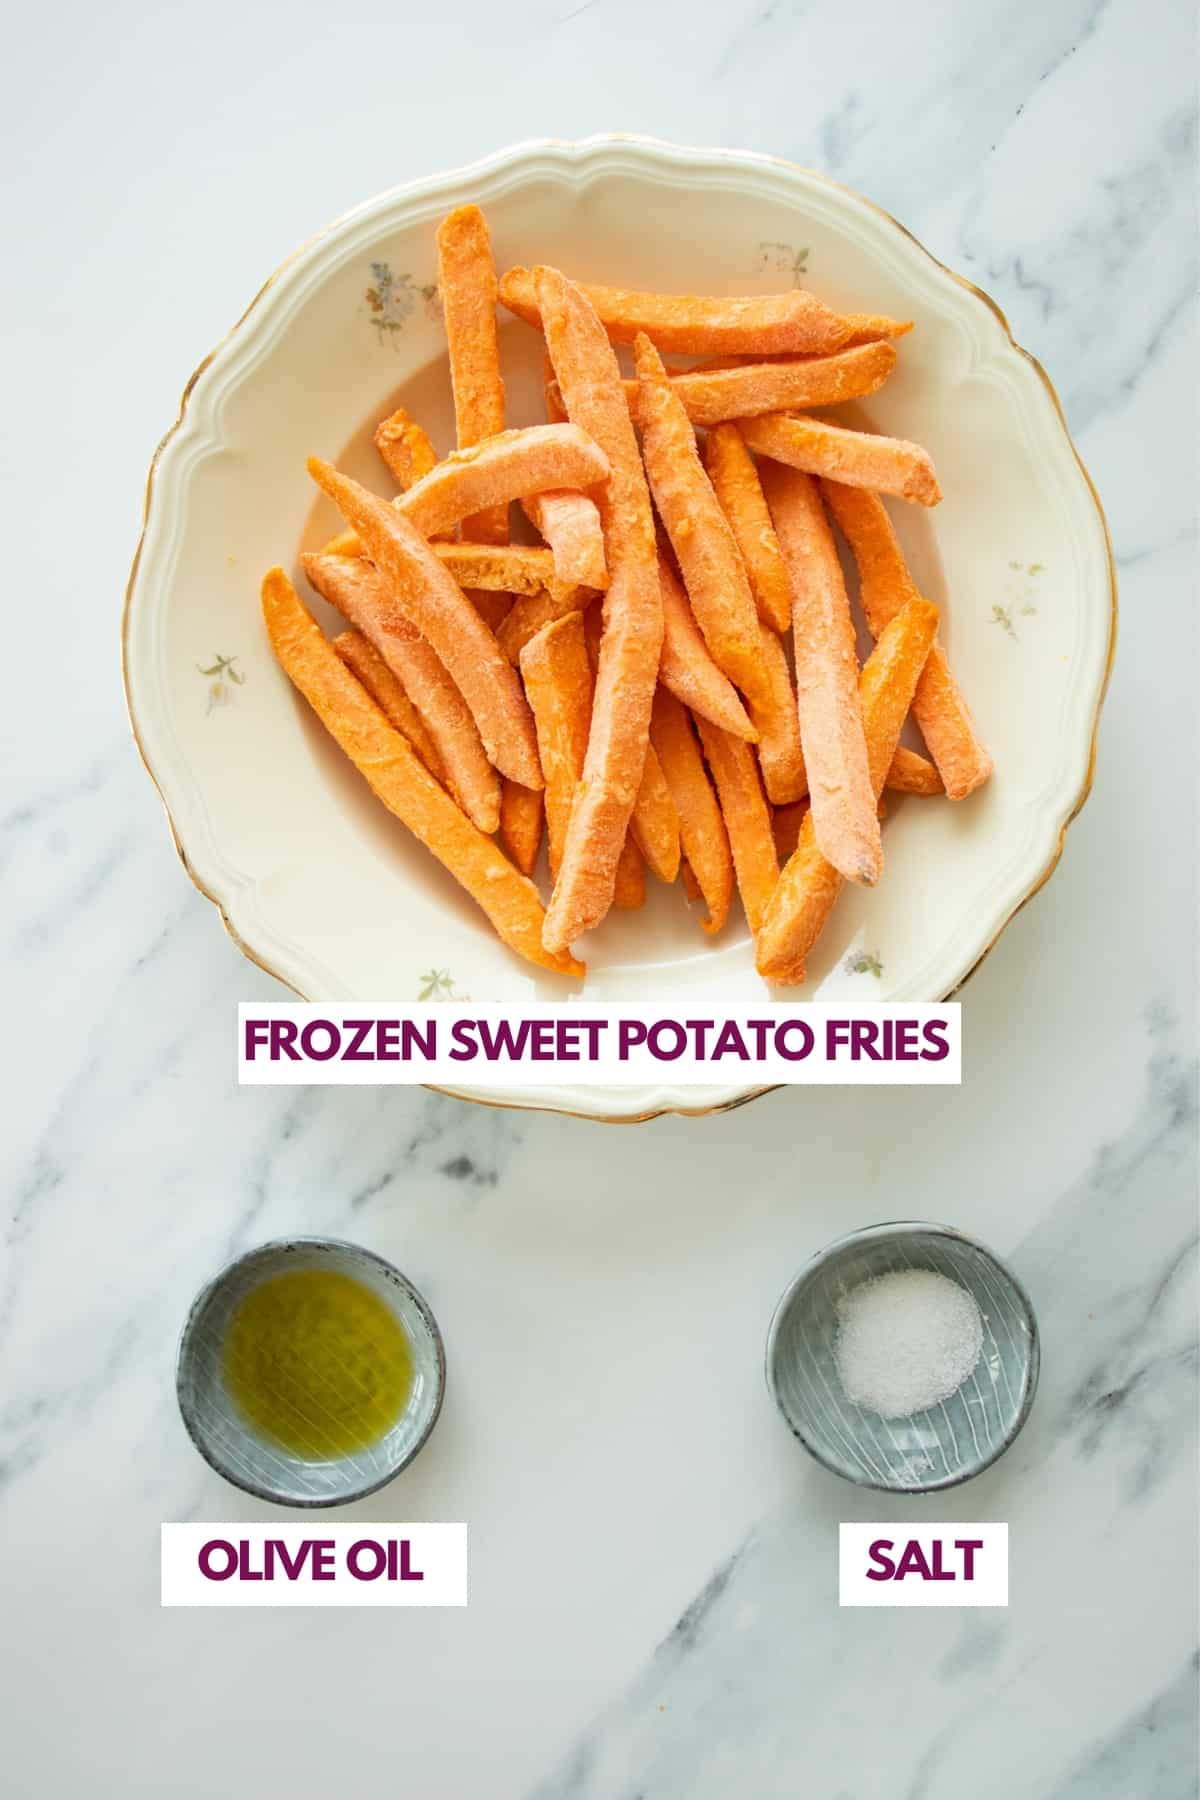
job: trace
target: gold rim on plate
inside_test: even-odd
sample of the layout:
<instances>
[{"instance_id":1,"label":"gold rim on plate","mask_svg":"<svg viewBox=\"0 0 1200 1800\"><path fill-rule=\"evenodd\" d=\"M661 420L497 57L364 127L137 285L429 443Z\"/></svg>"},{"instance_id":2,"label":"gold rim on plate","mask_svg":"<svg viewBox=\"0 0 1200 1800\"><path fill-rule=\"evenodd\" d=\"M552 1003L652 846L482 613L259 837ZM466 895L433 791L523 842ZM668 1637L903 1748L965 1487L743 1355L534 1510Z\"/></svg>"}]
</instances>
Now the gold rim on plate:
<instances>
[{"instance_id":1,"label":"gold rim on plate","mask_svg":"<svg viewBox=\"0 0 1200 1800\"><path fill-rule=\"evenodd\" d=\"M707 147L697 154L733 158L744 156L808 177L865 205L908 239L931 263L986 306L998 321L1012 349L1032 367L1052 402L1066 441L1089 491L1103 532L1109 573L1110 609L1108 654L1093 719L1088 762L1080 792L1064 820L1050 860L1022 898L1014 906L965 975L942 999L960 993L990 954L1014 917L1045 887L1061 859L1068 829L1089 798L1094 780L1100 718L1109 685L1116 647L1118 604L1116 569L1108 523L1097 489L1073 439L1059 395L1041 362L1016 339L1001 306L984 290L937 258L912 232L883 207L827 174L767 153ZM301 256L357 213L383 202L394 190L388 189L343 214L304 241L273 270L235 322L191 374L182 392L177 417L157 445L147 474L141 529L125 592L121 625L122 680L130 728L140 759L160 798L176 854L193 885L216 909L224 929L245 958L304 1000L308 998L246 943L232 923L223 904L192 867L160 785L146 755L136 718L129 683L127 653L130 605L149 520L155 473L164 451L183 423L188 402L198 380L240 329L281 275ZM704 1117L729 1112L778 1090L782 1084L771 1084L707 1108L662 1107L637 1115L610 1115L482 1098L423 1083L429 1090L468 1103L497 1109L545 1113L606 1124L635 1125L665 1116ZM439 173L429 179L436 183L465 178L475 169L542 149L577 151L617 144L696 155L696 149L643 135L615 133L579 140L548 138L521 141L472 164Z\"/></svg>"}]
</instances>

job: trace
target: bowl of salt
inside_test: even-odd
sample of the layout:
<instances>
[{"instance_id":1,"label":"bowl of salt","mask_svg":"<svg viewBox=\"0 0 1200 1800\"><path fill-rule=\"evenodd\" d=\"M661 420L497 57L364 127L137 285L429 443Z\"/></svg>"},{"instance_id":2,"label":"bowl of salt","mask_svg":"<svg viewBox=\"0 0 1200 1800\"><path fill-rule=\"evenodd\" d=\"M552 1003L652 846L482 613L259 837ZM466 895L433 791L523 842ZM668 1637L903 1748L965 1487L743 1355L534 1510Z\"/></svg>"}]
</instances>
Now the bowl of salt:
<instances>
[{"instance_id":1,"label":"bowl of salt","mask_svg":"<svg viewBox=\"0 0 1200 1800\"><path fill-rule=\"evenodd\" d=\"M1032 1407L1039 1371L1039 1336L1031 1302L1015 1276L991 1250L944 1225L898 1221L860 1230L827 1246L802 1270L780 1299L769 1329L766 1358L767 1384L788 1426L809 1452L833 1473L865 1487L902 1492L933 1492L963 1483L989 1467L1015 1439Z\"/></svg>"}]
</instances>

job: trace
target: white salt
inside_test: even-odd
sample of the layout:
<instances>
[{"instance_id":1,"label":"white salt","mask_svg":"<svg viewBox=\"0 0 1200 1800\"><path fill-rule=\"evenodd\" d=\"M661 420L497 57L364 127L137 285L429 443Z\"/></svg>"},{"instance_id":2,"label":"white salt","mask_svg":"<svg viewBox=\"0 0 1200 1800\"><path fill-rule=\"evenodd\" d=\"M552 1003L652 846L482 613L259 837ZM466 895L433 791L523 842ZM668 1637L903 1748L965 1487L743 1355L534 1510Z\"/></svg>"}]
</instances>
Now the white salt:
<instances>
[{"instance_id":1,"label":"white salt","mask_svg":"<svg viewBox=\"0 0 1200 1800\"><path fill-rule=\"evenodd\" d=\"M847 1399L890 1420L921 1411L954 1394L975 1368L982 1348L982 1317L973 1295L948 1277L931 1270L894 1271L858 1284L838 1304L839 1321L835 1349L837 1368Z\"/></svg>"}]
</instances>

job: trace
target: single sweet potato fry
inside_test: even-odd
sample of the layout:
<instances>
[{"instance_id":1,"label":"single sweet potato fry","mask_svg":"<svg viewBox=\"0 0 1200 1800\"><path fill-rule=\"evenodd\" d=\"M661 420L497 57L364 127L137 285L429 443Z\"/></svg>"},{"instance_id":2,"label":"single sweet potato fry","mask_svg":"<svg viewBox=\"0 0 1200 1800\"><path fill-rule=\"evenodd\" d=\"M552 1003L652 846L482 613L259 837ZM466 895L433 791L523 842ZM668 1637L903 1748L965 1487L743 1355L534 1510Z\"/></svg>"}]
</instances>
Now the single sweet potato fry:
<instances>
[{"instance_id":1,"label":"single sweet potato fry","mask_svg":"<svg viewBox=\"0 0 1200 1800\"><path fill-rule=\"evenodd\" d=\"M655 348L643 335L635 347L644 463L656 506L674 550L693 613L716 666L748 698L752 725L761 738L762 726L755 707L770 713L779 699L761 656L761 629L747 574L735 538L699 457L694 432Z\"/></svg>"},{"instance_id":2,"label":"single sweet potato fry","mask_svg":"<svg viewBox=\"0 0 1200 1800\"><path fill-rule=\"evenodd\" d=\"M930 457L922 447L907 441L850 429L807 417L785 414L770 414L742 421L743 438L755 452L814 475L827 477L848 485L894 495L933 507L943 498Z\"/></svg>"},{"instance_id":3,"label":"single sweet potato fry","mask_svg":"<svg viewBox=\"0 0 1200 1800\"><path fill-rule=\"evenodd\" d=\"M770 626L759 623L759 646L763 688L749 700L750 715L758 735L758 756L763 783L768 799L774 804L786 804L797 800L806 794L808 786L806 767L802 753L797 700L782 641Z\"/></svg>"},{"instance_id":4,"label":"single sweet potato fry","mask_svg":"<svg viewBox=\"0 0 1200 1800\"><path fill-rule=\"evenodd\" d=\"M547 591L559 610L555 617L589 603L596 590L561 581L555 569L551 553L547 548L522 545L498 546L438 542L432 548L460 585L472 591L491 590L521 597L533 597Z\"/></svg>"},{"instance_id":5,"label":"single sweet potato fry","mask_svg":"<svg viewBox=\"0 0 1200 1800\"><path fill-rule=\"evenodd\" d=\"M608 483L598 494L609 583L587 758L546 923L546 947L559 951L602 919L611 904L618 861L642 777L662 639L662 611L650 500L615 356L597 316L585 297L558 272L547 267L535 272L535 294L553 366L570 419L588 435L607 461ZM578 478L557 485L586 486Z\"/></svg>"},{"instance_id":6,"label":"single sweet potato fry","mask_svg":"<svg viewBox=\"0 0 1200 1800\"><path fill-rule=\"evenodd\" d=\"M408 517L319 459L311 458L307 467L314 480L332 498L359 535L388 592L385 620L404 615L430 644L470 707L489 757L501 773L529 788L541 788L535 730L518 678L498 648L493 635ZM363 618L352 621L375 637Z\"/></svg>"},{"instance_id":7,"label":"single sweet potato fry","mask_svg":"<svg viewBox=\"0 0 1200 1800\"><path fill-rule=\"evenodd\" d=\"M937 631L937 609L917 596L898 612L879 639L861 674L860 691L867 741L872 792L878 801L898 744L899 735ZM802 982L805 960L824 925L843 882L840 874L819 850L810 809L801 822L796 848L784 869L756 937L756 968L769 980Z\"/></svg>"},{"instance_id":8,"label":"single sweet potato fry","mask_svg":"<svg viewBox=\"0 0 1200 1800\"><path fill-rule=\"evenodd\" d=\"M918 595L885 506L876 494L824 480L820 490L850 547L858 567L862 605L871 634L877 639L899 609ZM913 713L951 801L961 800L988 780L993 768L992 759L978 739L967 705L956 683L941 645L935 642L914 696Z\"/></svg>"},{"instance_id":9,"label":"single sweet potato fry","mask_svg":"<svg viewBox=\"0 0 1200 1800\"><path fill-rule=\"evenodd\" d=\"M516 866L526 875L531 875L536 864L544 827L544 793L526 788L505 779L502 789L499 830L503 842Z\"/></svg>"},{"instance_id":10,"label":"single sweet potato fry","mask_svg":"<svg viewBox=\"0 0 1200 1800\"><path fill-rule=\"evenodd\" d=\"M882 870L882 846L870 782L859 697L855 637L845 585L831 532L814 482L804 473L767 461L761 468L763 484L792 584L797 696L801 736L816 834L821 851L847 878L871 885Z\"/></svg>"},{"instance_id":11,"label":"single sweet potato fry","mask_svg":"<svg viewBox=\"0 0 1200 1800\"><path fill-rule=\"evenodd\" d=\"M557 879L571 814L584 768L593 700L593 676L587 652L581 615L575 611L545 626L521 649L520 668L537 729L539 750L544 778L549 864L552 879Z\"/></svg>"},{"instance_id":12,"label":"single sweet potato fry","mask_svg":"<svg viewBox=\"0 0 1200 1800\"><path fill-rule=\"evenodd\" d=\"M420 425L413 421L404 408L399 408L375 430L375 444L403 493L436 467L437 459L432 443ZM507 612L509 603L507 594L483 594L472 588L468 596L493 632ZM334 541L333 554L355 554L357 541L353 534L345 534L343 539ZM496 536L500 542L507 542L507 523L505 518L503 534L495 533L485 522L485 535ZM503 406L497 430L503 425ZM480 586L493 587L495 583L485 583Z\"/></svg>"},{"instance_id":13,"label":"single sweet potato fry","mask_svg":"<svg viewBox=\"0 0 1200 1800\"><path fill-rule=\"evenodd\" d=\"M608 583L602 524L595 503L588 496L575 493L550 491L541 495L527 497L521 502L526 515L550 545L561 578L572 583L603 589ZM547 418L550 423L564 423L567 417L548 352L543 353L543 382Z\"/></svg>"},{"instance_id":14,"label":"single sweet potato fry","mask_svg":"<svg viewBox=\"0 0 1200 1800\"><path fill-rule=\"evenodd\" d=\"M527 517L545 540L552 554L556 576L560 582L602 589L608 582L599 510L590 496L577 492L552 490L522 499L522 507Z\"/></svg>"},{"instance_id":15,"label":"single sweet potato fry","mask_svg":"<svg viewBox=\"0 0 1200 1800\"><path fill-rule=\"evenodd\" d=\"M571 612L581 612L599 622L602 608L593 605L596 595L592 589L574 587L557 588L518 598L497 632L497 643L509 661L515 665L524 646L543 626Z\"/></svg>"},{"instance_id":16,"label":"single sweet potato fry","mask_svg":"<svg viewBox=\"0 0 1200 1800\"><path fill-rule=\"evenodd\" d=\"M720 803L721 813L727 829L737 883L751 932L756 935L779 876L779 866L772 832L770 815L752 749L743 742L700 718L696 722Z\"/></svg>"},{"instance_id":17,"label":"single sweet potato fry","mask_svg":"<svg viewBox=\"0 0 1200 1800\"><path fill-rule=\"evenodd\" d=\"M772 833L780 863L785 864L796 849L801 825L809 810L807 799L772 808Z\"/></svg>"},{"instance_id":18,"label":"single sweet potato fry","mask_svg":"<svg viewBox=\"0 0 1200 1800\"><path fill-rule=\"evenodd\" d=\"M646 747L642 778L630 820L630 830L647 865L658 879L669 885L677 879L680 859L680 823L673 797L651 740Z\"/></svg>"},{"instance_id":19,"label":"single sweet potato fry","mask_svg":"<svg viewBox=\"0 0 1200 1800\"><path fill-rule=\"evenodd\" d=\"M609 473L608 457L579 425L570 422L557 425L542 425L502 432L451 454L394 503L426 538L448 530L482 508L551 489L586 488L604 481Z\"/></svg>"},{"instance_id":20,"label":"single sweet potato fry","mask_svg":"<svg viewBox=\"0 0 1200 1800\"><path fill-rule=\"evenodd\" d=\"M886 789L897 792L905 792L927 796L944 794L945 790L943 781L935 765L925 757L904 746L898 746L887 774Z\"/></svg>"},{"instance_id":21,"label":"single sweet potato fry","mask_svg":"<svg viewBox=\"0 0 1200 1800\"><path fill-rule=\"evenodd\" d=\"M646 335L661 352L692 354L806 352L834 351L864 327L863 317L841 318L807 290L798 289L772 295L748 297L668 295L579 283L614 344L632 344L640 333ZM539 308L533 272L516 266L505 273L498 284L502 304L535 327L539 322ZM905 329L895 321L875 320L873 325L896 331Z\"/></svg>"},{"instance_id":22,"label":"single sweet potato fry","mask_svg":"<svg viewBox=\"0 0 1200 1800\"><path fill-rule=\"evenodd\" d=\"M747 741L757 742L756 732L732 683L714 662L677 576L664 556L660 555L659 568L664 624L664 630L659 672L660 683L692 710Z\"/></svg>"},{"instance_id":23,"label":"single sweet potato fry","mask_svg":"<svg viewBox=\"0 0 1200 1800\"><path fill-rule=\"evenodd\" d=\"M683 869L685 884L690 874L710 913L702 927L712 935L721 929L728 915L733 885L733 866L728 833L686 709L674 695L660 685L655 695L651 724L651 739L676 806L683 853Z\"/></svg>"},{"instance_id":24,"label":"single sweet potato fry","mask_svg":"<svg viewBox=\"0 0 1200 1800\"><path fill-rule=\"evenodd\" d=\"M883 385L895 366L896 352L889 342L874 342L829 356L768 361L677 373L670 380L693 424L707 426L762 414L831 405L868 395ZM625 383L631 406L638 405L636 382Z\"/></svg>"},{"instance_id":25,"label":"single sweet potato fry","mask_svg":"<svg viewBox=\"0 0 1200 1800\"><path fill-rule=\"evenodd\" d=\"M633 839L645 862L657 878L669 885L677 878L680 855L678 817L652 742L645 746L643 769L627 832ZM582 614L585 642L593 676L598 678L603 637L602 608L590 608Z\"/></svg>"},{"instance_id":26,"label":"single sweet potato fry","mask_svg":"<svg viewBox=\"0 0 1200 1800\"><path fill-rule=\"evenodd\" d=\"M791 596L788 575L753 459L735 422L729 421L711 428L707 437L705 460L710 480L739 546L761 621L779 633L785 633L791 626Z\"/></svg>"},{"instance_id":27,"label":"single sweet potato fry","mask_svg":"<svg viewBox=\"0 0 1200 1800\"><path fill-rule=\"evenodd\" d=\"M403 493L431 471L438 461L431 441L422 427L401 407L379 423L374 434L374 442L381 457Z\"/></svg>"},{"instance_id":28,"label":"single sweet potato fry","mask_svg":"<svg viewBox=\"0 0 1200 1800\"><path fill-rule=\"evenodd\" d=\"M386 719L322 634L281 569L272 569L263 580L262 605L267 634L282 668L384 804L435 855L481 907L504 942L533 964L575 977L585 974L584 967L569 956L547 952L542 944L543 910L533 883L513 867L493 841L479 831L429 773L406 740Z\"/></svg>"},{"instance_id":29,"label":"single sweet potato fry","mask_svg":"<svg viewBox=\"0 0 1200 1800\"><path fill-rule=\"evenodd\" d=\"M542 590L533 595L524 596L516 601L497 632L497 642L504 655L514 666L518 665L521 651L544 627L565 615L563 611L556 607L548 591ZM581 607L566 610L582 611Z\"/></svg>"},{"instance_id":30,"label":"single sweet potato fry","mask_svg":"<svg viewBox=\"0 0 1200 1800\"><path fill-rule=\"evenodd\" d=\"M627 835L618 858L614 882L613 905L620 910L636 910L644 904L646 892L644 869L642 858L632 837Z\"/></svg>"},{"instance_id":31,"label":"single sweet potato fry","mask_svg":"<svg viewBox=\"0 0 1200 1800\"><path fill-rule=\"evenodd\" d=\"M437 655L408 619L393 606L388 588L373 566L363 559L330 557L323 554L307 554L301 559L312 587L366 635L402 684L426 724L441 757L447 789L480 830L491 833L498 829L501 795L499 779L489 760L470 709Z\"/></svg>"},{"instance_id":32,"label":"single sweet potato fry","mask_svg":"<svg viewBox=\"0 0 1200 1800\"><path fill-rule=\"evenodd\" d=\"M437 231L438 285L446 331L458 444L461 450L504 431L505 391L500 365L496 318L497 282L487 225L481 210L472 204L456 208L441 221ZM462 521L463 540L502 545L509 541L508 503L504 501Z\"/></svg>"},{"instance_id":33,"label":"single sweet potato fry","mask_svg":"<svg viewBox=\"0 0 1200 1800\"><path fill-rule=\"evenodd\" d=\"M845 315L846 322L851 328L845 347L860 345L883 339L893 340L906 335L913 329L913 322L896 320L886 316L857 313Z\"/></svg>"},{"instance_id":34,"label":"single sweet potato fry","mask_svg":"<svg viewBox=\"0 0 1200 1800\"><path fill-rule=\"evenodd\" d=\"M434 737L407 692L402 682L368 638L355 627L341 633L332 640L333 648L366 689L390 723L409 740L434 778L447 785L446 771Z\"/></svg>"}]
</instances>

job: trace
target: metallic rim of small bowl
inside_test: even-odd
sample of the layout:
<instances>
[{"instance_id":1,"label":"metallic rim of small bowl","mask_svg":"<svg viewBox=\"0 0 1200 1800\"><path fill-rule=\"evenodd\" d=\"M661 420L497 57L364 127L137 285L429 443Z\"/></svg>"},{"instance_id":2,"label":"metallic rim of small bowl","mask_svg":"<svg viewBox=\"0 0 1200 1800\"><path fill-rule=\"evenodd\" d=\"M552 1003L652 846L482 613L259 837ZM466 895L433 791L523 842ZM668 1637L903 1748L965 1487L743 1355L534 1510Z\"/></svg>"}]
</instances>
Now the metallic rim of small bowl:
<instances>
[{"instance_id":1,"label":"metallic rim of small bowl","mask_svg":"<svg viewBox=\"0 0 1200 1800\"><path fill-rule=\"evenodd\" d=\"M310 1510L350 1504L382 1489L411 1464L426 1444L440 1416L445 1395L447 1366L443 1336L428 1302L407 1276L378 1253L349 1240L321 1235L302 1235L267 1240L226 1263L198 1292L183 1323L176 1354L175 1375L176 1398L187 1435L205 1462L221 1479L259 1499L291 1508ZM218 1461L200 1432L192 1404L183 1391L185 1361L199 1314L218 1289L243 1265L273 1253L285 1253L304 1248L347 1252L372 1264L402 1288L415 1307L432 1340L436 1362L436 1388L432 1411L422 1431L404 1456L379 1479L337 1497L293 1498L248 1479L240 1478Z\"/></svg>"},{"instance_id":2,"label":"metallic rim of small bowl","mask_svg":"<svg viewBox=\"0 0 1200 1800\"><path fill-rule=\"evenodd\" d=\"M788 1284L774 1309L767 1332L764 1369L767 1388L785 1425L810 1456L830 1473L859 1487L901 1495L942 1492L974 1479L996 1463L1020 1434L1032 1409L1040 1377L1040 1335L1035 1312L1026 1288L1006 1262L985 1244L954 1227L932 1221L902 1220L886 1221L845 1234L814 1253ZM913 1233L955 1239L986 1259L1014 1293L1028 1322L1029 1350L1025 1371L1021 1404L1010 1427L988 1455L957 1474L925 1483L904 1485L874 1481L836 1466L805 1434L785 1410L775 1378L779 1325L798 1292L819 1268L833 1261L852 1245L885 1241Z\"/></svg>"}]
</instances>

